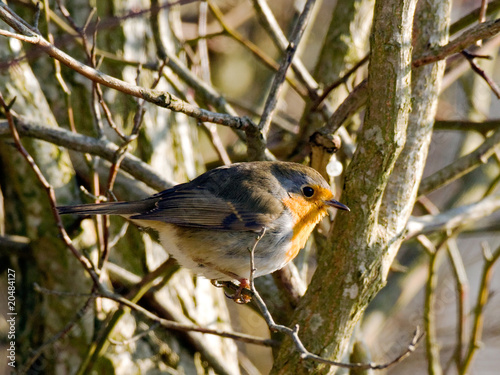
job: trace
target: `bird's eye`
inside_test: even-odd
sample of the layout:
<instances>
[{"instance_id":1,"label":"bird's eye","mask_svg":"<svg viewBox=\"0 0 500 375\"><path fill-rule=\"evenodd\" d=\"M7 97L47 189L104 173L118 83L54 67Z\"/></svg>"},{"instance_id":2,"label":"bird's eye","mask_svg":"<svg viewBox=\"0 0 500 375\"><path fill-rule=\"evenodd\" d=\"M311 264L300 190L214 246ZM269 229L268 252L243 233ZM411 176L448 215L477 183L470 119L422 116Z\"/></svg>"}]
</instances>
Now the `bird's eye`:
<instances>
[{"instance_id":1,"label":"bird's eye","mask_svg":"<svg viewBox=\"0 0 500 375\"><path fill-rule=\"evenodd\" d=\"M302 191L305 197L308 198L312 197L313 196L315 192L313 188L309 186L306 186L302 188Z\"/></svg>"}]
</instances>

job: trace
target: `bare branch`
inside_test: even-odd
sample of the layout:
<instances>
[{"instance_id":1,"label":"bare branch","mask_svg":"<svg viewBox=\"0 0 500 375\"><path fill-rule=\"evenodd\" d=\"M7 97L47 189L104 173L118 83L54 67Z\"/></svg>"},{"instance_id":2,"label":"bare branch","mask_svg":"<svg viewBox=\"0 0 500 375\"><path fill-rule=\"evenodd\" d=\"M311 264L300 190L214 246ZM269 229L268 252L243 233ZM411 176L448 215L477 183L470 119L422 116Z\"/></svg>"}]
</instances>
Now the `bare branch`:
<instances>
[{"instance_id":1,"label":"bare branch","mask_svg":"<svg viewBox=\"0 0 500 375\"><path fill-rule=\"evenodd\" d=\"M434 130L445 130L468 131L474 131L484 135L493 130L496 130L500 128L500 119L494 119L490 120L486 120L481 122L477 122L464 120L435 120L434 125Z\"/></svg>"},{"instance_id":2,"label":"bare branch","mask_svg":"<svg viewBox=\"0 0 500 375\"><path fill-rule=\"evenodd\" d=\"M420 234L440 230L450 230L476 222L480 219L488 216L500 209L500 195L496 194L485 198L475 203L451 209L445 212L435 215L426 215L418 217L411 217L406 227L406 239L414 237Z\"/></svg>"},{"instance_id":3,"label":"bare branch","mask_svg":"<svg viewBox=\"0 0 500 375\"><path fill-rule=\"evenodd\" d=\"M108 339L109 342L114 345L128 345L139 340L140 339L156 329L156 328L160 326L159 322L155 322L150 328L144 331L143 331L129 339L122 341L118 341L111 338Z\"/></svg>"},{"instance_id":4,"label":"bare branch","mask_svg":"<svg viewBox=\"0 0 500 375\"><path fill-rule=\"evenodd\" d=\"M427 194L434 190L455 180L487 162L489 158L494 154L496 148L500 143L500 130L496 130L491 136L484 141L482 145L478 147L475 151L461 157L442 169L423 179L420 185L418 193L419 196Z\"/></svg>"},{"instance_id":5,"label":"bare branch","mask_svg":"<svg viewBox=\"0 0 500 375\"><path fill-rule=\"evenodd\" d=\"M173 330L189 332L198 332L207 334L211 334L244 342L258 345L269 346L274 346L275 344L274 340L257 338L253 336L240 333L230 332L223 330L213 329L197 326L198 325L180 323L158 317L144 308L126 299L103 288L100 288L99 293L100 297L116 301L121 304L141 313L149 319L159 323L162 327Z\"/></svg>"},{"instance_id":6,"label":"bare branch","mask_svg":"<svg viewBox=\"0 0 500 375\"><path fill-rule=\"evenodd\" d=\"M468 373L474 358L480 346L483 331L484 321L484 310L490 295L490 287L494 266L500 258L500 246L489 258L485 259L485 263L483 269L475 309L474 324L468 349L463 363L459 370L459 374L464 375Z\"/></svg>"},{"instance_id":7,"label":"bare branch","mask_svg":"<svg viewBox=\"0 0 500 375\"><path fill-rule=\"evenodd\" d=\"M481 5L460 19L453 23L450 27L450 36L465 28L476 22L480 17L482 9L482 5ZM486 15L491 15L496 13L500 8L500 0L493 0L488 3L487 11L486 9Z\"/></svg>"},{"instance_id":8,"label":"bare branch","mask_svg":"<svg viewBox=\"0 0 500 375\"><path fill-rule=\"evenodd\" d=\"M414 58L412 66L417 67L435 62L444 59L449 56L460 52L474 43L479 40L485 39L494 36L500 32L500 19L495 20L482 23L468 30L446 45L432 50Z\"/></svg>"},{"instance_id":9,"label":"bare branch","mask_svg":"<svg viewBox=\"0 0 500 375\"><path fill-rule=\"evenodd\" d=\"M415 56L413 60L412 66L417 67L432 63L446 58L465 49L476 41L498 34L500 31L500 20L486 22L472 29L446 45L435 49L435 52L428 52L424 54ZM366 103L368 92L366 89L366 81L363 81L355 87L351 93L342 104L329 119L326 125L318 131L321 133L328 133L337 131L348 118Z\"/></svg>"},{"instance_id":10,"label":"bare branch","mask_svg":"<svg viewBox=\"0 0 500 375\"><path fill-rule=\"evenodd\" d=\"M305 29L307 22L315 3L315 0L308 0L305 5L298 19L291 36L285 55L278 71L273 80L270 91L267 98L262 116L259 125L259 129L261 129L266 138L269 131L272 116L276 107L279 94L284 83L287 71L290 66Z\"/></svg>"},{"instance_id":11,"label":"bare branch","mask_svg":"<svg viewBox=\"0 0 500 375\"><path fill-rule=\"evenodd\" d=\"M455 280L457 295L457 312L456 347L453 358L458 368L462 362L463 349L466 343L467 331L467 324L469 308L468 304L469 292L469 283L464 263L462 258L455 238L449 238L447 245L447 251L452 267Z\"/></svg>"},{"instance_id":12,"label":"bare branch","mask_svg":"<svg viewBox=\"0 0 500 375\"><path fill-rule=\"evenodd\" d=\"M253 0L254 7L261 23L268 33L277 47L282 51L286 50L289 43L267 3L266 0ZM292 68L294 72L300 80L306 87L312 97L317 96L318 84L311 75L303 64L301 60L296 57L292 61Z\"/></svg>"},{"instance_id":13,"label":"bare branch","mask_svg":"<svg viewBox=\"0 0 500 375\"><path fill-rule=\"evenodd\" d=\"M16 235L0 235L0 254L3 256L13 255L22 257L23 252L25 252L30 249L30 244L31 240L27 237Z\"/></svg>"},{"instance_id":14,"label":"bare branch","mask_svg":"<svg viewBox=\"0 0 500 375\"><path fill-rule=\"evenodd\" d=\"M19 117L16 120L16 127L21 135L40 139L73 150L87 153L99 156L106 160L113 162L119 147L115 144L104 139L98 139L71 132L61 128L50 128L43 126L28 123L23 119ZM160 191L172 187L173 183L166 181L156 173L154 169L133 155L126 153L122 162L121 168L139 180L141 180L154 189ZM10 136L9 125L4 121L0 121L0 136Z\"/></svg>"},{"instance_id":15,"label":"bare branch","mask_svg":"<svg viewBox=\"0 0 500 375\"><path fill-rule=\"evenodd\" d=\"M3 36L16 39L25 42L32 44L36 44L38 43L40 38L38 35L30 36L25 36L21 34L13 33L6 30L1 30L0 28L0 35Z\"/></svg>"},{"instance_id":16,"label":"bare branch","mask_svg":"<svg viewBox=\"0 0 500 375\"><path fill-rule=\"evenodd\" d=\"M126 94L141 98L156 105L169 109L176 112L180 112L197 119L201 121L211 122L231 127L240 130L249 131L256 127L249 118L243 117L237 117L226 114L221 114L196 107L182 100L167 92L145 88L127 83L90 67L76 60L50 43L40 35L36 34L31 28L27 27L24 21L14 13L4 4L0 2L0 18L12 27L19 33L33 39L31 43L40 47L50 56L58 60L70 68L94 82L99 83L122 92Z\"/></svg>"},{"instance_id":17,"label":"bare branch","mask_svg":"<svg viewBox=\"0 0 500 375\"><path fill-rule=\"evenodd\" d=\"M317 131L321 134L328 134L337 132L337 131L348 118L358 111L361 107L365 105L368 97L368 87L367 80L363 80L360 84L357 85L349 95L331 116L323 127Z\"/></svg>"},{"instance_id":18,"label":"bare branch","mask_svg":"<svg viewBox=\"0 0 500 375\"><path fill-rule=\"evenodd\" d=\"M339 86L346 83L353 74L362 66L369 61L369 55L367 55L359 61L341 77L334 82L328 85L324 90L322 94L313 104L311 110L312 111L316 110L331 92L332 91Z\"/></svg>"},{"instance_id":19,"label":"bare branch","mask_svg":"<svg viewBox=\"0 0 500 375\"><path fill-rule=\"evenodd\" d=\"M262 298L256 289L254 283L254 275L256 270L254 266L254 253L258 243L266 233L266 228L264 227L257 237L253 246L250 250L250 273L249 284L252 294L252 301L254 301L271 331L283 333L291 338L297 351L300 355L301 359L309 359L319 363L345 368L362 370L367 369L382 370L390 367L400 362L410 355L416 348L416 346L423 336L418 327L415 331L412 340L405 350L393 360L384 364L366 363L344 363L328 360L312 353L307 350L301 340L298 334L300 326L296 325L293 329L283 325L276 324L270 312Z\"/></svg>"},{"instance_id":20,"label":"bare branch","mask_svg":"<svg viewBox=\"0 0 500 375\"><path fill-rule=\"evenodd\" d=\"M493 80L493 79L488 76L484 70L480 68L480 66L473 59L480 56L475 55L465 50L464 49L461 53L466 58L470 65L473 71L477 73L480 77L484 79L496 96L500 99L500 89L497 85Z\"/></svg>"},{"instance_id":21,"label":"bare branch","mask_svg":"<svg viewBox=\"0 0 500 375\"><path fill-rule=\"evenodd\" d=\"M429 253L430 257L428 268L428 276L425 289L424 321L426 336L426 350L428 362L428 373L435 375L442 375L442 368L440 364L440 357L439 346L437 341L436 326L435 297L435 292L437 287L438 277L437 273L439 264L438 261L438 256L441 250L446 247L448 237L441 242L441 243L434 251Z\"/></svg>"},{"instance_id":22,"label":"bare branch","mask_svg":"<svg viewBox=\"0 0 500 375\"><path fill-rule=\"evenodd\" d=\"M4 101L2 94L0 92L0 105L3 107L5 115L17 149L28 163L42 185L46 192L56 224L62 239L75 257L82 265L87 273L90 275L95 285L99 284L99 277L89 259L88 259L74 247L70 238L65 230L58 212L54 190L44 176L33 158L23 146L16 128L13 117L10 110L15 99L8 104Z\"/></svg>"}]
</instances>

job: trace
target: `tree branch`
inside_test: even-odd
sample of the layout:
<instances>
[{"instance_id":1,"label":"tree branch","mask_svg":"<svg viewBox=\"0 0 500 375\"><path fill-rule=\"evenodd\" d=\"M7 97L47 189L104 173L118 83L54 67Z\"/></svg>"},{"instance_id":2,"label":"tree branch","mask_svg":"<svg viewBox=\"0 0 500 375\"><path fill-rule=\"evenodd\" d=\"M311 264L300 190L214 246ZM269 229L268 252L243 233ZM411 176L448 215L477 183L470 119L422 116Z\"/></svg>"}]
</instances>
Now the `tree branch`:
<instances>
[{"instance_id":1,"label":"tree branch","mask_svg":"<svg viewBox=\"0 0 500 375\"><path fill-rule=\"evenodd\" d=\"M318 266L306 293L299 303L292 321L300 326L302 343L312 352L321 352L322 356L335 360L342 358L354 328L371 298L383 285L385 276L384 271L389 271L384 265L387 247L392 239L392 233L386 233L377 223L377 216L384 190L404 142L405 131L410 109L410 85L412 22L416 1L385 0L375 2L374 24L372 28L371 49L368 84L369 101L364 123L358 138L358 147L346 172L343 200L349 205L354 205L350 213L337 215L333 229L329 234L327 251L322 251L318 260ZM299 365L301 359L292 341L286 340L277 357L272 372L276 374L321 372L325 368L318 364L305 367ZM327 324L331 329L320 329Z\"/></svg>"},{"instance_id":2,"label":"tree branch","mask_svg":"<svg viewBox=\"0 0 500 375\"><path fill-rule=\"evenodd\" d=\"M76 151L83 152L98 156L112 163L115 159L119 146L105 139L98 139L76 133L60 128L51 128L39 125L31 124L21 117L16 118L16 126L20 135L39 139ZM160 191L171 187L175 184L164 180L161 176L157 174L153 168L133 155L126 153L121 164L121 169L129 173L135 178L144 182L155 190ZM0 121L0 137L10 136L8 124L6 121Z\"/></svg>"},{"instance_id":3,"label":"tree branch","mask_svg":"<svg viewBox=\"0 0 500 375\"><path fill-rule=\"evenodd\" d=\"M486 39L500 33L500 19L495 20L482 23L468 30L446 45L442 47L431 50L415 57L413 61L413 66L417 67L435 62L444 59L449 56L460 52L474 43L479 40Z\"/></svg>"},{"instance_id":4,"label":"tree branch","mask_svg":"<svg viewBox=\"0 0 500 375\"><path fill-rule=\"evenodd\" d=\"M196 107L182 100L167 92L145 88L127 83L90 67L76 60L50 43L44 38L38 34L4 4L0 2L0 18L25 37L29 37L32 44L40 47L46 53L50 56L58 60L73 70L95 82L122 92L126 94L141 98L156 105L169 109L176 112L180 112L201 121L210 122L231 127L239 130L248 131L257 126L250 119L245 117L237 117L226 114L221 114ZM6 35L5 30L0 30L0 35L12 37L12 35Z\"/></svg>"},{"instance_id":5,"label":"tree branch","mask_svg":"<svg viewBox=\"0 0 500 375\"><path fill-rule=\"evenodd\" d=\"M266 228L264 227L257 237L253 246L249 251L250 255L250 273L249 284L252 294L252 299L257 306L268 326L271 331L278 332L286 335L292 340L296 350L299 353L302 360L311 360L315 362L332 366L343 368L361 370L365 370L369 369L378 370L386 369L400 362L409 356L416 348L416 346L423 336L418 327L415 331L410 343L404 351L394 359L389 362L381 364L371 363L347 363L339 362L327 359L312 353L304 346L298 334L299 330L299 325L295 325L293 329L283 325L276 324L271 314L264 301L256 289L254 283L254 275L256 270L254 267L254 252L259 242L266 233Z\"/></svg>"},{"instance_id":6,"label":"tree branch","mask_svg":"<svg viewBox=\"0 0 500 375\"><path fill-rule=\"evenodd\" d=\"M289 43L286 37L273 14L266 0L253 0L254 7L260 22L266 30L278 49L285 51ZM311 75L300 59L296 57L292 60L292 69L299 79L306 87L308 90L310 95L317 95L316 91L319 87L318 84Z\"/></svg>"},{"instance_id":7,"label":"tree branch","mask_svg":"<svg viewBox=\"0 0 500 375\"><path fill-rule=\"evenodd\" d=\"M500 32L500 20L483 23L475 27L458 37L453 41L444 46L436 48L430 52L418 54L413 58L412 67L419 67L445 59L454 54L459 53L466 48L477 41L483 39L496 35ZM368 93L365 89L366 82L364 81L355 87L351 93L337 110L333 113L324 127L318 130L321 134L338 130L345 121L348 118L362 107L366 102Z\"/></svg>"},{"instance_id":8,"label":"tree branch","mask_svg":"<svg viewBox=\"0 0 500 375\"><path fill-rule=\"evenodd\" d=\"M432 191L437 189L457 179L470 172L476 168L486 163L490 157L494 154L495 150L500 144L500 128L488 138L474 151L457 159L447 166L427 177L423 179L419 187L418 196L426 195Z\"/></svg>"},{"instance_id":9,"label":"tree branch","mask_svg":"<svg viewBox=\"0 0 500 375\"><path fill-rule=\"evenodd\" d=\"M474 131L486 136L487 133L494 130L500 129L500 119L493 119L479 122L463 120L435 120L434 125L434 130L444 130L467 131Z\"/></svg>"},{"instance_id":10,"label":"tree branch","mask_svg":"<svg viewBox=\"0 0 500 375\"><path fill-rule=\"evenodd\" d=\"M468 374L471 365L479 347L480 347L483 332L484 322L484 311L491 293L490 288L494 266L500 258L500 247L492 254L488 254L485 258L485 263L483 267L477 300L474 313L474 326L471 335L469 346L463 363L459 370L459 374L462 375Z\"/></svg>"},{"instance_id":11,"label":"tree branch","mask_svg":"<svg viewBox=\"0 0 500 375\"><path fill-rule=\"evenodd\" d=\"M426 215L418 217L411 217L406 227L406 239L414 237L418 235L440 230L452 230L458 227L466 226L490 215L500 209L500 195L496 194L487 197L475 203L454 208L436 215Z\"/></svg>"},{"instance_id":12,"label":"tree branch","mask_svg":"<svg viewBox=\"0 0 500 375\"><path fill-rule=\"evenodd\" d=\"M278 71L274 78L268 95L266 101L261 119L259 123L259 127L266 138L269 131L272 116L277 104L279 94L285 80L288 69L292 63L293 58L303 35L309 17L315 4L315 0L307 0L301 13L300 14L292 32L289 43L287 47L285 55L281 63Z\"/></svg>"}]
</instances>

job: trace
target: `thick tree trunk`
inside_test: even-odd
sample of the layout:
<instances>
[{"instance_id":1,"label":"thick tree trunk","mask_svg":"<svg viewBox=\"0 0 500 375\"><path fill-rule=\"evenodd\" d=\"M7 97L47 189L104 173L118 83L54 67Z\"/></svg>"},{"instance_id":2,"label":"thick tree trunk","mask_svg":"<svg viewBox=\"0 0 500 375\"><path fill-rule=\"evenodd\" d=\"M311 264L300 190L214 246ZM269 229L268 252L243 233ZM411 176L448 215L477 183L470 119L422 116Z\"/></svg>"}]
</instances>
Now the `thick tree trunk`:
<instances>
[{"instance_id":1,"label":"thick tree trunk","mask_svg":"<svg viewBox=\"0 0 500 375\"><path fill-rule=\"evenodd\" d=\"M404 146L410 108L412 22L416 1L376 1L371 39L371 48L368 85L369 96L365 121L358 139L358 148L346 172L343 200L352 209L349 214L338 216L329 238L328 251L322 251L317 268L306 294L298 306L292 323L300 325L300 337L308 350L331 359L340 360L345 352L354 328L368 303L384 284L395 252L387 252L396 234L392 227L399 217L392 217L390 223L382 221L379 214L384 192L393 171L398 157ZM314 370L320 373L328 373L332 370L330 366L302 362L291 341L286 339L273 367L273 374L308 373Z\"/></svg>"}]
</instances>

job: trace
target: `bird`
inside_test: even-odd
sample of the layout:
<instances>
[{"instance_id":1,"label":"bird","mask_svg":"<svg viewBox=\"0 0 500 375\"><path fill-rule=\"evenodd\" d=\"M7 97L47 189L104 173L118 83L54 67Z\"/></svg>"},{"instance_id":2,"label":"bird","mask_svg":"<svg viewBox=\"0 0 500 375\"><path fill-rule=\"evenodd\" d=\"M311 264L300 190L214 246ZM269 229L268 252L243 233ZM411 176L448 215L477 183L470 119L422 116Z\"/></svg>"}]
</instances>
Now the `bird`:
<instances>
[{"instance_id":1,"label":"bird","mask_svg":"<svg viewBox=\"0 0 500 375\"><path fill-rule=\"evenodd\" d=\"M312 168L298 163L279 161L258 161L237 163L209 170L189 182L180 184L139 201L121 202L109 202L58 207L59 214L97 215L121 215L141 227L148 227L157 231L162 245L168 253L176 259L180 265L215 282L239 281L239 288L233 297L239 303L248 303L249 297L242 297L241 290L248 289L250 275L257 277L271 273L282 268L295 257L304 246L315 226L327 213L329 207L349 211L348 207L335 199L329 185L319 172ZM251 271L249 251L254 248L254 269Z\"/></svg>"}]
</instances>

